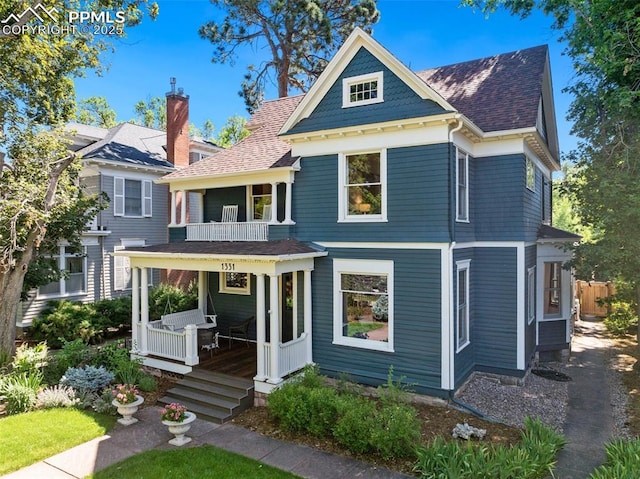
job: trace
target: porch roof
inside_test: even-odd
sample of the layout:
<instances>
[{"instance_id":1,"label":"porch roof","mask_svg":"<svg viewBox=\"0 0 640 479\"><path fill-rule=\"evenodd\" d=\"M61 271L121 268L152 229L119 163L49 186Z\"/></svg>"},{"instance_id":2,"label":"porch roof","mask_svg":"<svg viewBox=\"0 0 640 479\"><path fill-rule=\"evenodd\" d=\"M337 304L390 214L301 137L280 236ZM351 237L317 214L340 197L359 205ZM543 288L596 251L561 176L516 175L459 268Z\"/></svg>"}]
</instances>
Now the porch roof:
<instances>
[{"instance_id":1,"label":"porch roof","mask_svg":"<svg viewBox=\"0 0 640 479\"><path fill-rule=\"evenodd\" d=\"M538 233L538 243L563 242L571 242L580 241L582 237L579 235L547 225L542 224L539 228Z\"/></svg>"}]
</instances>

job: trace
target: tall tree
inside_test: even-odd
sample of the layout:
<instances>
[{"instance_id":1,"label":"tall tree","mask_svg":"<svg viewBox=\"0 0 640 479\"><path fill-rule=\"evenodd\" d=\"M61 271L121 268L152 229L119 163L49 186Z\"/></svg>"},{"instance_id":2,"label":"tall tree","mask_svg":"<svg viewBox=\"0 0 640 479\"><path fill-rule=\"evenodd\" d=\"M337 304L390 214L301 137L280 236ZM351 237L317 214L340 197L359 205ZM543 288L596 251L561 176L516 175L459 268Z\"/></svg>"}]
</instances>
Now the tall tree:
<instances>
[{"instance_id":1,"label":"tall tree","mask_svg":"<svg viewBox=\"0 0 640 479\"><path fill-rule=\"evenodd\" d=\"M132 123L134 123L150 128L161 130L166 130L166 99L159 97L151 97L146 100L140 100L135 104L134 109L136 116Z\"/></svg>"},{"instance_id":2,"label":"tall tree","mask_svg":"<svg viewBox=\"0 0 640 479\"><path fill-rule=\"evenodd\" d=\"M210 40L214 46L213 62L234 64L238 48L244 45L251 45L257 52L266 46L269 55L260 65L249 65L239 93L244 99L249 112L253 112L262 102L266 82L273 71L279 97L287 97L290 87L305 92L313 81L321 74L329 60L353 29L359 26L370 32L371 26L380 19L375 0L212 0L212 4L224 11L227 16L221 21L209 21L199 29L201 37Z\"/></svg>"},{"instance_id":3,"label":"tall tree","mask_svg":"<svg viewBox=\"0 0 640 479\"><path fill-rule=\"evenodd\" d=\"M636 291L636 303L640 309L640 24L640 3L636 0L591 0L587 2L576 2L572 0L464 0L489 12L502 5L517 15L528 16L536 7L555 18L554 28L562 32L561 40L566 41L566 54L572 59L575 71L575 81L565 89L574 95L568 118L574 122L573 132L581 138L577 149L566 157L576 165L576 170L567 183L567 190L577 206L577 212L583 224L594 231L593 241L580 244L576 250L576 264L581 275L603 279L621 279L633 285Z\"/></svg>"},{"instance_id":4,"label":"tall tree","mask_svg":"<svg viewBox=\"0 0 640 479\"><path fill-rule=\"evenodd\" d=\"M81 100L78 104L78 111L76 115L77 121L82 124L91 125L103 128L111 128L116 125L116 112L109 106L105 97L99 96L94 96Z\"/></svg>"},{"instance_id":5,"label":"tall tree","mask_svg":"<svg viewBox=\"0 0 640 479\"><path fill-rule=\"evenodd\" d=\"M78 238L78 225L95 212L95 203L88 203L76 186L79 159L69 152L55 130L44 131L43 126L55 127L69 121L75 110L75 95L73 78L84 74L89 70L101 71L101 53L109 47L109 35L94 36L82 30L45 34L39 28L32 32L11 34L0 39L0 149L7 149L8 159L0 158L0 349L12 352L14 345L16 312L26 276L34 259L41 256L41 247L64 237L72 242ZM20 22L59 29L69 11L83 9L90 11L108 10L125 11L127 18L125 28L141 21L143 0L107 0L60 2L53 0L42 0L34 7L32 2L18 2L11 0L0 0L0 19L21 16ZM27 7L46 9L49 14L39 16L21 15ZM149 11L152 16L157 13L157 6L149 5Z\"/></svg>"},{"instance_id":6,"label":"tall tree","mask_svg":"<svg viewBox=\"0 0 640 479\"><path fill-rule=\"evenodd\" d=\"M228 148L245 138L250 134L250 131L246 129L246 119L241 116L235 115L228 118L225 124L220 131L215 142L220 146L224 148Z\"/></svg>"}]
</instances>

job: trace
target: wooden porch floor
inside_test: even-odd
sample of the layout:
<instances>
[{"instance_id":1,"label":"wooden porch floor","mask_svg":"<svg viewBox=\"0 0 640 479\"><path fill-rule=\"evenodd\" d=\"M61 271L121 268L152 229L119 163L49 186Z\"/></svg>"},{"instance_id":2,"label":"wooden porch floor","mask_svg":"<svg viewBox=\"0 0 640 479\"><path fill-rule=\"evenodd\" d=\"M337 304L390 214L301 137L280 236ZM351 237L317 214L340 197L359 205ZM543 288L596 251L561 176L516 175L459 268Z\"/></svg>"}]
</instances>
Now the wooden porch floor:
<instances>
[{"instance_id":1,"label":"wooden porch floor","mask_svg":"<svg viewBox=\"0 0 640 479\"><path fill-rule=\"evenodd\" d=\"M200 351L199 357L200 363L194 369L202 369L221 373L237 377L241 377L251 379L257 374L257 349L255 343L249 342L248 347L244 340L232 340L230 350L228 338L220 338L220 347L212 353L206 351Z\"/></svg>"}]
</instances>

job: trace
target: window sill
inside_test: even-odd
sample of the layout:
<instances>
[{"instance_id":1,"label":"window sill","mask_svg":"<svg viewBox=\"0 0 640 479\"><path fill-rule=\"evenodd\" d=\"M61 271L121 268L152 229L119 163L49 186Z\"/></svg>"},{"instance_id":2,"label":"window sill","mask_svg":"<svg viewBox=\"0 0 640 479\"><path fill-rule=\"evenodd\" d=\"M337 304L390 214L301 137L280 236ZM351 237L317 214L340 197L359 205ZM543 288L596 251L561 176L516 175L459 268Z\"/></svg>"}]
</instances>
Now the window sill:
<instances>
[{"instance_id":1,"label":"window sill","mask_svg":"<svg viewBox=\"0 0 640 479\"><path fill-rule=\"evenodd\" d=\"M463 344L458 346L456 350L456 354L457 354L463 351L465 348L471 344L470 341L467 341Z\"/></svg>"},{"instance_id":2,"label":"window sill","mask_svg":"<svg viewBox=\"0 0 640 479\"><path fill-rule=\"evenodd\" d=\"M379 215L373 216L374 215L368 216L363 215L362 217L356 216L351 216L343 218L338 219L337 223L383 223L388 222L388 219Z\"/></svg>"},{"instance_id":3,"label":"window sill","mask_svg":"<svg viewBox=\"0 0 640 479\"><path fill-rule=\"evenodd\" d=\"M391 344L387 342L377 341L373 341L365 339L361 339L347 338L341 337L343 338L334 339L333 344L340 346L345 346L374 351L393 353L394 350Z\"/></svg>"},{"instance_id":4,"label":"window sill","mask_svg":"<svg viewBox=\"0 0 640 479\"><path fill-rule=\"evenodd\" d=\"M470 222L471 221L467 218L468 219L464 219L456 218L456 222L459 223L464 223L469 224Z\"/></svg>"},{"instance_id":5,"label":"window sill","mask_svg":"<svg viewBox=\"0 0 640 479\"><path fill-rule=\"evenodd\" d=\"M86 296L88 294L85 290L84 292L79 292L60 294L38 294L36 297L37 300L46 299L48 300L53 299L69 298L74 297Z\"/></svg>"}]
</instances>

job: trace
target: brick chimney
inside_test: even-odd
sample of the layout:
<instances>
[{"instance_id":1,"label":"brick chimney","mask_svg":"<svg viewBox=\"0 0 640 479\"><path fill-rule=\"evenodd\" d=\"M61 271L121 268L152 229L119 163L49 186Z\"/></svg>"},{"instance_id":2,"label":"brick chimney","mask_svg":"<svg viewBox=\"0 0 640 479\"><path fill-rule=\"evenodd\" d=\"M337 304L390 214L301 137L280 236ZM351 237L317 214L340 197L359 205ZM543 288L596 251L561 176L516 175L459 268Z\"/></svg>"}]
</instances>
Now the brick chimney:
<instances>
[{"instance_id":1,"label":"brick chimney","mask_svg":"<svg viewBox=\"0 0 640 479\"><path fill-rule=\"evenodd\" d=\"M173 76L170 80L171 87L171 91L166 94L166 106L167 160L179 168L184 167L189 165L189 96L184 94L183 88L179 88L176 92L176 80Z\"/></svg>"}]
</instances>

